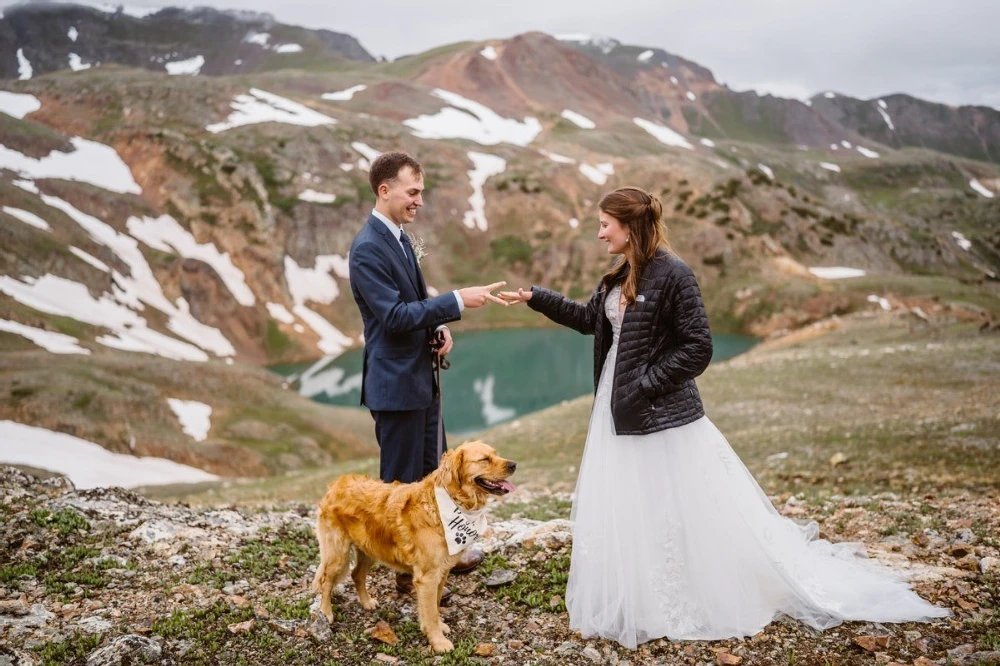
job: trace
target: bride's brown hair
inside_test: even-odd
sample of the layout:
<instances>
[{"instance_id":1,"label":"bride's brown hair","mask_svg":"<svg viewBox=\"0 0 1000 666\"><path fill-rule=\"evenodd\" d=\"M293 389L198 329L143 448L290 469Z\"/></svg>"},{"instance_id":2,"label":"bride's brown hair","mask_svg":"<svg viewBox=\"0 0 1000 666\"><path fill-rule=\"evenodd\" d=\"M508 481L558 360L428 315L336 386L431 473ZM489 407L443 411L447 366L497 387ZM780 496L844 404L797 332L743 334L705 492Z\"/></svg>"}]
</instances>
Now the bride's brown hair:
<instances>
[{"instance_id":1,"label":"bride's brown hair","mask_svg":"<svg viewBox=\"0 0 1000 666\"><path fill-rule=\"evenodd\" d=\"M634 303L638 293L638 283L644 268L659 248L670 249L662 219L662 205L657 197L637 187L622 187L605 195L598 204L599 209L617 220L626 230L628 235L624 253L603 278L606 286L622 281L622 292L628 305Z\"/></svg>"}]
</instances>

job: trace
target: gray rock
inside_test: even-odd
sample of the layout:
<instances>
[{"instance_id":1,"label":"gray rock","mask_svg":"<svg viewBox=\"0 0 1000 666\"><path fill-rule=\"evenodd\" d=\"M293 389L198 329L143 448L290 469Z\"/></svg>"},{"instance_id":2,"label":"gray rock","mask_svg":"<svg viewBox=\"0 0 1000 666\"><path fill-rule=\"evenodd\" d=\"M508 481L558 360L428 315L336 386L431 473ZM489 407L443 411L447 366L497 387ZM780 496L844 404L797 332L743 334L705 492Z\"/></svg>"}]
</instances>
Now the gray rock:
<instances>
[{"instance_id":1,"label":"gray rock","mask_svg":"<svg viewBox=\"0 0 1000 666\"><path fill-rule=\"evenodd\" d=\"M7 647L0 647L0 666L34 666L38 663L32 655L23 651Z\"/></svg>"},{"instance_id":2,"label":"gray rock","mask_svg":"<svg viewBox=\"0 0 1000 666\"><path fill-rule=\"evenodd\" d=\"M517 577L517 573L508 569L498 568L491 573L484 583L487 587L498 587L513 582Z\"/></svg>"},{"instance_id":3,"label":"gray rock","mask_svg":"<svg viewBox=\"0 0 1000 666\"><path fill-rule=\"evenodd\" d=\"M964 659L975 652L975 645L971 644L966 644L947 650L946 652L949 662L957 662Z\"/></svg>"},{"instance_id":4,"label":"gray rock","mask_svg":"<svg viewBox=\"0 0 1000 666\"><path fill-rule=\"evenodd\" d=\"M543 522L535 520L521 518L504 521L499 521L491 523L492 535L484 539L481 545L485 553L489 553L499 549L522 546L526 547L541 546L546 549L552 550L572 541L572 523L565 519L555 519Z\"/></svg>"},{"instance_id":5,"label":"gray rock","mask_svg":"<svg viewBox=\"0 0 1000 666\"><path fill-rule=\"evenodd\" d=\"M560 656L567 656L576 653L580 646L574 641L567 641L555 648L554 653Z\"/></svg>"},{"instance_id":6,"label":"gray rock","mask_svg":"<svg viewBox=\"0 0 1000 666\"><path fill-rule=\"evenodd\" d=\"M171 647L178 657L185 657L195 646L195 641L188 639L187 639L174 642Z\"/></svg>"},{"instance_id":7,"label":"gray rock","mask_svg":"<svg viewBox=\"0 0 1000 666\"><path fill-rule=\"evenodd\" d=\"M333 633L330 624L322 614L318 613L314 613L309 624L307 629L310 636L318 642L323 643L328 642L333 638Z\"/></svg>"},{"instance_id":8,"label":"gray rock","mask_svg":"<svg viewBox=\"0 0 1000 666\"><path fill-rule=\"evenodd\" d=\"M963 542L969 544L974 544L978 542L978 538L972 530L968 528L963 528L958 530L957 530L954 536L954 541Z\"/></svg>"},{"instance_id":9,"label":"gray rock","mask_svg":"<svg viewBox=\"0 0 1000 666\"><path fill-rule=\"evenodd\" d=\"M87 562L94 565L104 568L110 566L113 568L123 568L127 566L128 562L126 558L116 555L104 555L88 559Z\"/></svg>"},{"instance_id":10,"label":"gray rock","mask_svg":"<svg viewBox=\"0 0 1000 666\"><path fill-rule=\"evenodd\" d=\"M587 645L581 652L582 655L592 662L597 663L602 663L603 658L601 654L597 649L592 646Z\"/></svg>"},{"instance_id":11,"label":"gray rock","mask_svg":"<svg viewBox=\"0 0 1000 666\"><path fill-rule=\"evenodd\" d=\"M103 633L109 630L113 627L112 623L104 618L99 616L89 616L79 620L77 624L81 629L90 633Z\"/></svg>"},{"instance_id":12,"label":"gray rock","mask_svg":"<svg viewBox=\"0 0 1000 666\"><path fill-rule=\"evenodd\" d=\"M24 601L17 599L0 601L0 615L23 617L30 613L30 608Z\"/></svg>"},{"instance_id":13,"label":"gray rock","mask_svg":"<svg viewBox=\"0 0 1000 666\"><path fill-rule=\"evenodd\" d=\"M281 633L294 636L308 633L305 629L305 622L294 620L270 619L267 622L270 627Z\"/></svg>"},{"instance_id":14,"label":"gray rock","mask_svg":"<svg viewBox=\"0 0 1000 666\"><path fill-rule=\"evenodd\" d=\"M27 614L16 616L0 616L0 629L7 627L15 629L26 627L44 627L55 615L46 609L42 604L33 604Z\"/></svg>"},{"instance_id":15,"label":"gray rock","mask_svg":"<svg viewBox=\"0 0 1000 666\"><path fill-rule=\"evenodd\" d=\"M151 639L135 634L128 634L115 638L110 644L93 652L88 658L86 664L88 666L121 666L137 664L154 664L160 661L162 651L160 645Z\"/></svg>"}]
</instances>

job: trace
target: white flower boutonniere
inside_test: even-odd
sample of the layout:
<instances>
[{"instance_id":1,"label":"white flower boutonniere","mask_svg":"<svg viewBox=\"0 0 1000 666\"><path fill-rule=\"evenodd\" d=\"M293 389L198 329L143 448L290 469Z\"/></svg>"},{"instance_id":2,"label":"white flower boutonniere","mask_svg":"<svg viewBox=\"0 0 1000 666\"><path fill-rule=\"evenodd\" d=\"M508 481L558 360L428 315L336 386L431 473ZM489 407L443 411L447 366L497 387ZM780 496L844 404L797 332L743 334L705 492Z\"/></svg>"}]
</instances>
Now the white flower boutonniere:
<instances>
[{"instance_id":1,"label":"white flower boutonniere","mask_svg":"<svg viewBox=\"0 0 1000 666\"><path fill-rule=\"evenodd\" d=\"M427 255L426 244L424 240L420 237L407 233L414 255L418 265L422 263L422 259Z\"/></svg>"}]
</instances>

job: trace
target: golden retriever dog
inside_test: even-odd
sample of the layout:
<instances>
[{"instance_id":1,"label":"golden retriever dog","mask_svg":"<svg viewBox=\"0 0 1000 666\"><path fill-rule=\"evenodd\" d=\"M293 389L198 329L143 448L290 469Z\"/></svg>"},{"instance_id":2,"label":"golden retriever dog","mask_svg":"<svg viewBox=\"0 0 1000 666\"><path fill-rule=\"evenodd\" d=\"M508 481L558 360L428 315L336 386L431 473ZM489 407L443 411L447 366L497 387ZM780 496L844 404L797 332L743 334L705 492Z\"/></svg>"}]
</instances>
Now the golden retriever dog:
<instances>
[{"instance_id":1,"label":"golden retriever dog","mask_svg":"<svg viewBox=\"0 0 1000 666\"><path fill-rule=\"evenodd\" d=\"M460 557L460 552L450 556L435 496L436 488L443 488L458 507L468 512L481 511L491 495L505 495L515 488L507 479L515 470L516 463L499 457L492 447L480 441L472 441L444 454L437 469L419 482L390 484L359 475L344 475L331 483L319 505L317 532L321 560L312 587L321 594L321 611L329 622L333 621L331 591L347 574L352 547L356 553L356 563L351 574L362 607L372 611L378 604L368 593L366 582L368 572L375 560L413 576L419 623L433 650L439 653L453 650L453 643L445 637L450 628L440 619L438 607L448 574Z\"/></svg>"}]
</instances>

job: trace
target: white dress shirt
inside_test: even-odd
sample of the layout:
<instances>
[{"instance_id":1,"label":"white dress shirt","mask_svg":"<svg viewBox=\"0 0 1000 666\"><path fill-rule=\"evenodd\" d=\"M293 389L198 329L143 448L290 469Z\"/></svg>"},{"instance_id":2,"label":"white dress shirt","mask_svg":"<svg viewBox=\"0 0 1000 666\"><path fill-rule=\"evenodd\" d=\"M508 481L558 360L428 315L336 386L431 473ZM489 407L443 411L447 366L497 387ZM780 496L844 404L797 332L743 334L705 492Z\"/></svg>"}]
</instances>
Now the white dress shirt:
<instances>
[{"instance_id":1,"label":"white dress shirt","mask_svg":"<svg viewBox=\"0 0 1000 666\"><path fill-rule=\"evenodd\" d=\"M378 211L373 209L371 214L381 221L390 231L399 243L405 254L406 252L401 240L401 235L403 231L401 226L392 221L387 217ZM454 290L453 293L457 301L460 313L464 310L464 303L460 295L458 290ZM442 325L435 330L439 330L446 326Z\"/></svg>"}]
</instances>

